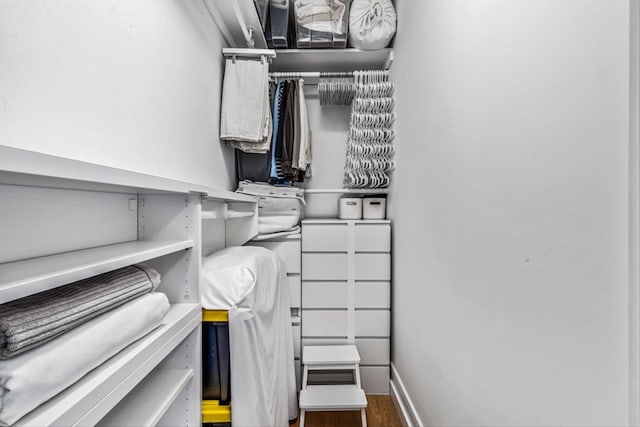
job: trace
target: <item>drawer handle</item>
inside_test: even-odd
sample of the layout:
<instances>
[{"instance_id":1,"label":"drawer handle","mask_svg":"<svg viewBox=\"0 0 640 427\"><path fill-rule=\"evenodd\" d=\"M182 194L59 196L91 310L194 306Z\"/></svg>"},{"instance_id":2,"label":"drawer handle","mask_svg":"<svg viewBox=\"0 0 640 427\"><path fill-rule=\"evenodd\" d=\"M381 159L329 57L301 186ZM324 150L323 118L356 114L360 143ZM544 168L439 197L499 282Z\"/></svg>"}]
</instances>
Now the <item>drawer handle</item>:
<instances>
[{"instance_id":1,"label":"drawer handle","mask_svg":"<svg viewBox=\"0 0 640 427\"><path fill-rule=\"evenodd\" d=\"M352 201L353 202L346 202L346 205L350 206L354 206L358 204L357 203Z\"/></svg>"},{"instance_id":2,"label":"drawer handle","mask_svg":"<svg viewBox=\"0 0 640 427\"><path fill-rule=\"evenodd\" d=\"M381 205L381 202L370 202L370 205Z\"/></svg>"}]
</instances>

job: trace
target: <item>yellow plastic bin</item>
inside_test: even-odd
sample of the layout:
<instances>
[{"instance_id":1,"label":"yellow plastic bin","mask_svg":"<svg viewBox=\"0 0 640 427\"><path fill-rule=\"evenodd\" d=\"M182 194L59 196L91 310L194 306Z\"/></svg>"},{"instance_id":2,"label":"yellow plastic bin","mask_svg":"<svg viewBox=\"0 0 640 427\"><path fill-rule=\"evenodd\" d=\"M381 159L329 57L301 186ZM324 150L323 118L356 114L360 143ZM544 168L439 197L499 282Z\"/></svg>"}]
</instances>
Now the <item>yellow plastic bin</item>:
<instances>
[{"instance_id":1,"label":"yellow plastic bin","mask_svg":"<svg viewBox=\"0 0 640 427\"><path fill-rule=\"evenodd\" d=\"M202 423L207 426L230 425L231 419L230 386L230 366L228 342L228 312L220 310L203 310L203 380Z\"/></svg>"}]
</instances>

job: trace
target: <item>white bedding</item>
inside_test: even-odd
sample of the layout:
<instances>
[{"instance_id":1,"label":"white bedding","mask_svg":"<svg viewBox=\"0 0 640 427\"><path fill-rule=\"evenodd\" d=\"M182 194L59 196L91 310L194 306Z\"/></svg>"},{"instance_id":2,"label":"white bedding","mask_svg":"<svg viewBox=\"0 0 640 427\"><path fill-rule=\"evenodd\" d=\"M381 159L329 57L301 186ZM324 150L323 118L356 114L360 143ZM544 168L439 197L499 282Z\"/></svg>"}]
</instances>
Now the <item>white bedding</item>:
<instances>
[{"instance_id":1,"label":"white bedding","mask_svg":"<svg viewBox=\"0 0 640 427\"><path fill-rule=\"evenodd\" d=\"M222 309L229 310L232 406L232 426L287 426L289 420L297 417L297 405L292 334L289 299L284 263L275 253L265 248L248 246L228 248L213 254L203 261L201 295L204 309Z\"/></svg>"},{"instance_id":2,"label":"white bedding","mask_svg":"<svg viewBox=\"0 0 640 427\"><path fill-rule=\"evenodd\" d=\"M94 319L34 349L11 358L0 361L0 382L2 394L0 404L0 425L10 425L29 412L78 380L87 373L130 344L148 333L160 325L169 308L167 297L161 293L151 293L140 297Z\"/></svg>"}]
</instances>

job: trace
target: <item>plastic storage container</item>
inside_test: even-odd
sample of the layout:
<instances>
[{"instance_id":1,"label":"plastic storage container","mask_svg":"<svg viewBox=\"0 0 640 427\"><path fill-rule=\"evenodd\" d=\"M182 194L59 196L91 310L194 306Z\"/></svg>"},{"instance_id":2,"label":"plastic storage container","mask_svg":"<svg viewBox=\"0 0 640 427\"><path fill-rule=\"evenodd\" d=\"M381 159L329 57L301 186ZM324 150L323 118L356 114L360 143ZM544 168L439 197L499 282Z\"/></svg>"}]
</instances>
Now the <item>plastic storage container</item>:
<instances>
[{"instance_id":1,"label":"plastic storage container","mask_svg":"<svg viewBox=\"0 0 640 427\"><path fill-rule=\"evenodd\" d=\"M278 49L279 48L286 49L288 46L288 35L289 13L289 0L271 0L269 6L269 18L267 28L267 40L269 47Z\"/></svg>"},{"instance_id":2,"label":"plastic storage container","mask_svg":"<svg viewBox=\"0 0 640 427\"><path fill-rule=\"evenodd\" d=\"M380 197L368 197L363 199L363 219L385 219L386 215L386 198Z\"/></svg>"},{"instance_id":3,"label":"plastic storage container","mask_svg":"<svg viewBox=\"0 0 640 427\"><path fill-rule=\"evenodd\" d=\"M296 31L296 44L298 48L345 48L347 43L350 0L294 0L294 16Z\"/></svg>"},{"instance_id":4,"label":"plastic storage container","mask_svg":"<svg viewBox=\"0 0 640 427\"><path fill-rule=\"evenodd\" d=\"M361 219L363 212L363 206L361 198L353 198L343 197L339 199L339 219Z\"/></svg>"}]
</instances>

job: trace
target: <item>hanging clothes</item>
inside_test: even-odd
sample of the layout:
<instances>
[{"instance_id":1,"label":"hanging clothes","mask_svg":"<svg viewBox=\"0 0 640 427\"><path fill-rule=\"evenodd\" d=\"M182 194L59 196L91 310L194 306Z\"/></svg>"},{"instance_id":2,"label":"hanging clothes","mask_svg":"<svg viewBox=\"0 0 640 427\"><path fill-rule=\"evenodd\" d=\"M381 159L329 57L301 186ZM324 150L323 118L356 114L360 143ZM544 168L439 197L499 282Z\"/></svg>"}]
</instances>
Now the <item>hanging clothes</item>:
<instances>
[{"instance_id":1,"label":"hanging clothes","mask_svg":"<svg viewBox=\"0 0 640 427\"><path fill-rule=\"evenodd\" d=\"M283 173L286 179L293 182L303 182L305 177L311 177L311 171L309 167L311 161L311 136L304 92L304 82L301 80L291 80L287 82L287 92L283 126L284 132L282 140L282 144L277 155L281 159Z\"/></svg>"},{"instance_id":2,"label":"hanging clothes","mask_svg":"<svg viewBox=\"0 0 640 427\"><path fill-rule=\"evenodd\" d=\"M220 138L226 142L228 146L252 153L265 153L269 150L272 130L272 116L269 99L268 64L264 61L233 59L228 59L225 64L225 71L223 87L220 123Z\"/></svg>"},{"instance_id":3,"label":"hanging clothes","mask_svg":"<svg viewBox=\"0 0 640 427\"><path fill-rule=\"evenodd\" d=\"M271 148L271 165L270 178L269 182L273 184L278 183L284 183L285 179L282 169L281 161L282 151L282 142L284 135L284 117L286 105L288 86L287 81L281 81L276 84L273 102L273 107L274 125Z\"/></svg>"},{"instance_id":4,"label":"hanging clothes","mask_svg":"<svg viewBox=\"0 0 640 427\"><path fill-rule=\"evenodd\" d=\"M311 177L311 168L310 168L312 159L311 144L312 137L311 132L306 104L306 99L304 93L304 82L301 78L300 83L298 100L299 104L299 116L300 146L297 158L297 169L304 172L306 178Z\"/></svg>"},{"instance_id":5,"label":"hanging clothes","mask_svg":"<svg viewBox=\"0 0 640 427\"><path fill-rule=\"evenodd\" d=\"M300 80L282 80L269 86L272 125L269 150L264 153L244 150L236 154L238 181L249 180L255 182L264 182L274 185L291 185L295 182L302 182L311 175L311 135L304 91L304 82Z\"/></svg>"},{"instance_id":6,"label":"hanging clothes","mask_svg":"<svg viewBox=\"0 0 640 427\"><path fill-rule=\"evenodd\" d=\"M292 161L294 146L297 143L295 129L296 125L295 116L295 110L297 107L297 94L298 88L297 81L291 80L286 83L288 88L287 93L283 124L284 132L281 149L280 153L281 153L280 157L284 174L286 178L295 181L295 174L292 168Z\"/></svg>"}]
</instances>

